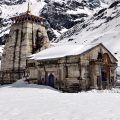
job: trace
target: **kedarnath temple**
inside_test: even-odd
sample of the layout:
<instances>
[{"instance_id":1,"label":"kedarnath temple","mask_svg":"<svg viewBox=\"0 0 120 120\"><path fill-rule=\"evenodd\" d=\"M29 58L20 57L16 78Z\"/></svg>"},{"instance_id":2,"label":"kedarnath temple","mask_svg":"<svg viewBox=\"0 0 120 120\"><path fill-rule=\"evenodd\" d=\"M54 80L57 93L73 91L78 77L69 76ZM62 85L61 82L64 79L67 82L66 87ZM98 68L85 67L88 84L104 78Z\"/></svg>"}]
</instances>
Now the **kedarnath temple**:
<instances>
[{"instance_id":1,"label":"kedarnath temple","mask_svg":"<svg viewBox=\"0 0 120 120\"><path fill-rule=\"evenodd\" d=\"M103 44L89 45L54 45L54 46L50 44L46 29L44 24L45 18L32 15L28 4L28 11L16 17L12 17L11 19L13 23L10 29L9 37L6 40L6 42L2 57L1 65L0 80L0 84L9 84L14 82L26 76L26 80L30 83L33 83L43 85L47 85L63 91L70 92L74 92L82 90L95 89L109 89L115 87L116 77L117 60L107 48Z\"/></svg>"},{"instance_id":2,"label":"kedarnath temple","mask_svg":"<svg viewBox=\"0 0 120 120\"><path fill-rule=\"evenodd\" d=\"M4 49L1 63L1 67L2 71L1 80L4 84L7 83L11 83L22 77L26 68L26 57L32 54L47 48L51 46L50 45L46 30L45 29L44 22L44 18L32 15L30 9L29 4L27 12L24 13L19 16L13 17L11 19L13 23L10 29L9 37L6 40L5 48Z\"/></svg>"}]
</instances>

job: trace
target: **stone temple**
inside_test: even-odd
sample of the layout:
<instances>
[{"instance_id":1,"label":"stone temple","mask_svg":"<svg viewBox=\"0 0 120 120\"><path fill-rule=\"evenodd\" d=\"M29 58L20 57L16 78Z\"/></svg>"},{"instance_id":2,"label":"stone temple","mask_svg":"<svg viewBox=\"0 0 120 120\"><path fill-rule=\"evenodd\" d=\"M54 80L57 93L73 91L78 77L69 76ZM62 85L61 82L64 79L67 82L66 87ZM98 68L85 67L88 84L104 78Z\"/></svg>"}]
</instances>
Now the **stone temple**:
<instances>
[{"instance_id":1,"label":"stone temple","mask_svg":"<svg viewBox=\"0 0 120 120\"><path fill-rule=\"evenodd\" d=\"M27 12L15 17L12 17L11 19L13 23L10 29L10 32L8 37L6 40L5 48L4 49L2 58L1 63L1 67L0 80L1 84L8 84L13 82L20 78L24 75L26 67L26 57L41 50L48 48L50 45L48 37L44 24L45 19L44 18L32 15L30 10L29 3Z\"/></svg>"},{"instance_id":2,"label":"stone temple","mask_svg":"<svg viewBox=\"0 0 120 120\"><path fill-rule=\"evenodd\" d=\"M50 44L46 29L44 23L45 19L44 18L32 15L28 5L28 11L16 17L12 17L11 19L13 23L11 27L9 35L6 42L2 57L1 64L0 80L0 84L9 84L14 82L26 76L26 80L30 83L32 83L50 86L63 91L70 92L74 92L82 90L95 89L110 89L115 87L116 80L116 76L117 60L114 56L103 44L99 43L95 45L82 45L78 44L66 45L68 44L62 45L58 44L53 46Z\"/></svg>"}]
</instances>

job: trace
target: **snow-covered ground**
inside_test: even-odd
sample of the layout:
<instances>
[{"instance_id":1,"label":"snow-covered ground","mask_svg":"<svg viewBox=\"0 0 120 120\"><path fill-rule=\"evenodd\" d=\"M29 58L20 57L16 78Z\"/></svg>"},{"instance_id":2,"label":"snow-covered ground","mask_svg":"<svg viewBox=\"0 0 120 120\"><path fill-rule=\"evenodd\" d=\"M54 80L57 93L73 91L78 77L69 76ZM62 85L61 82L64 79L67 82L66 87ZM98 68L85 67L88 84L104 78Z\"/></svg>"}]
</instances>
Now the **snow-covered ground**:
<instances>
[{"instance_id":1,"label":"snow-covered ground","mask_svg":"<svg viewBox=\"0 0 120 120\"><path fill-rule=\"evenodd\" d=\"M89 92L73 93L62 93L53 89L49 87L34 85L29 85L21 81L20 81L16 83L8 86L0 87L0 120L120 120L120 90L116 89L115 89L111 91L98 91L94 90Z\"/></svg>"}]
</instances>

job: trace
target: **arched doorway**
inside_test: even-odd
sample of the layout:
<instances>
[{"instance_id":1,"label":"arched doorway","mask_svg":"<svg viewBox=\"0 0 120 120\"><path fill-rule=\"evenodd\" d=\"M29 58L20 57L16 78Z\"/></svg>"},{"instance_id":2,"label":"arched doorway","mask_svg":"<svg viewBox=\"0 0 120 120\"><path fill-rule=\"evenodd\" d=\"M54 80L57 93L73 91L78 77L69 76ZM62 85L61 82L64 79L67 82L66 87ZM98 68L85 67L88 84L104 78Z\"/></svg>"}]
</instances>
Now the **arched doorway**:
<instances>
[{"instance_id":1,"label":"arched doorway","mask_svg":"<svg viewBox=\"0 0 120 120\"><path fill-rule=\"evenodd\" d=\"M48 77L48 84L49 86L54 87L54 82L55 78L53 74L51 72Z\"/></svg>"}]
</instances>

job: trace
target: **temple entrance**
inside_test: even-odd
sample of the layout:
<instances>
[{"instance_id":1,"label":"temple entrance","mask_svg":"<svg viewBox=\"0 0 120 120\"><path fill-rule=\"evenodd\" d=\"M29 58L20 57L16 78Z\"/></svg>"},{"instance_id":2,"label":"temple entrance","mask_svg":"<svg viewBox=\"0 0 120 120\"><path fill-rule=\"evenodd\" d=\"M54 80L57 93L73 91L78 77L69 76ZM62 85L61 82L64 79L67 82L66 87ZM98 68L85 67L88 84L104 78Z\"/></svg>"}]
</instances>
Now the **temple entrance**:
<instances>
[{"instance_id":1,"label":"temple entrance","mask_svg":"<svg viewBox=\"0 0 120 120\"><path fill-rule=\"evenodd\" d=\"M99 64L100 70L100 74L101 75L97 76L97 85L99 89L109 89L112 84L111 80L112 82L111 77L111 63L112 63L110 58L108 54L106 53L105 52L102 56L101 60Z\"/></svg>"},{"instance_id":2,"label":"temple entrance","mask_svg":"<svg viewBox=\"0 0 120 120\"><path fill-rule=\"evenodd\" d=\"M103 63L101 71L101 76L102 84L102 88L105 89L108 87L109 87L110 81L110 67L111 61L109 56L106 52L104 55L103 53Z\"/></svg>"},{"instance_id":3,"label":"temple entrance","mask_svg":"<svg viewBox=\"0 0 120 120\"><path fill-rule=\"evenodd\" d=\"M54 87L54 82L55 78L53 74L51 72L48 77L48 86Z\"/></svg>"},{"instance_id":4,"label":"temple entrance","mask_svg":"<svg viewBox=\"0 0 120 120\"><path fill-rule=\"evenodd\" d=\"M107 68L106 70L106 66L104 67L103 68L101 72L102 87L104 89L106 89L108 85L108 79L109 81L108 77L109 79Z\"/></svg>"},{"instance_id":5,"label":"temple entrance","mask_svg":"<svg viewBox=\"0 0 120 120\"><path fill-rule=\"evenodd\" d=\"M104 71L103 69L102 74L102 81L107 82L107 71Z\"/></svg>"}]
</instances>

